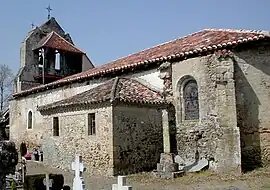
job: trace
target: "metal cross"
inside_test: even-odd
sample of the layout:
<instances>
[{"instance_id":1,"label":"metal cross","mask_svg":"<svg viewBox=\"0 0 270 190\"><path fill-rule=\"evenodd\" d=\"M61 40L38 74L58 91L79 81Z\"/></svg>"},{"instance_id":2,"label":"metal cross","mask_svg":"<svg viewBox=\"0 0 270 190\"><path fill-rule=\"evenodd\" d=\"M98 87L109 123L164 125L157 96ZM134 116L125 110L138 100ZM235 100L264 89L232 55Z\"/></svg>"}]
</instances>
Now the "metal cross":
<instances>
[{"instance_id":1,"label":"metal cross","mask_svg":"<svg viewBox=\"0 0 270 190\"><path fill-rule=\"evenodd\" d=\"M46 8L48 12L48 18L49 20L51 15L50 14L53 9L51 9L50 5Z\"/></svg>"},{"instance_id":2,"label":"metal cross","mask_svg":"<svg viewBox=\"0 0 270 190\"><path fill-rule=\"evenodd\" d=\"M31 28L34 28L35 26L33 22L31 25Z\"/></svg>"}]
</instances>

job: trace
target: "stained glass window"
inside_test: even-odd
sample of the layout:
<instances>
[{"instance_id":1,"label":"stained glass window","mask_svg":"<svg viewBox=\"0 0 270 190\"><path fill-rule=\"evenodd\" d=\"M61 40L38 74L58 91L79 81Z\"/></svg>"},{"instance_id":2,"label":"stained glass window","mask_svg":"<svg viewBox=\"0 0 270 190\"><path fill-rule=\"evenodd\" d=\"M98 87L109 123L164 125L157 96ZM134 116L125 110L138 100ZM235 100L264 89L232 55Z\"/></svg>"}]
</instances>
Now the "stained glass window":
<instances>
[{"instance_id":1,"label":"stained glass window","mask_svg":"<svg viewBox=\"0 0 270 190\"><path fill-rule=\"evenodd\" d=\"M183 96L184 102L183 100L184 114L184 119L187 120L194 120L199 119L199 108L198 93L198 89L197 84L195 80L189 80L185 85L183 89Z\"/></svg>"}]
</instances>

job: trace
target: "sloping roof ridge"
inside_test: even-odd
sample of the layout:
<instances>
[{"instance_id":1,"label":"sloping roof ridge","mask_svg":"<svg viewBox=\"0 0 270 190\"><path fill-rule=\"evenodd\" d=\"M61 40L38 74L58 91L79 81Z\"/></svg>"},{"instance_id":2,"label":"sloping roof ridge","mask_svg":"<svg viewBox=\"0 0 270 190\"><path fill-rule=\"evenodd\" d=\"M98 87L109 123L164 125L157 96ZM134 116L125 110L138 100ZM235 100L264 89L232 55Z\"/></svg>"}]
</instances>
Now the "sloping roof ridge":
<instances>
[{"instance_id":1,"label":"sloping roof ridge","mask_svg":"<svg viewBox=\"0 0 270 190\"><path fill-rule=\"evenodd\" d=\"M103 65L101 66L107 65L105 64L109 64L111 63L122 59L133 55L136 54L141 53L148 50L158 47L162 46L163 45L168 44L172 42L177 40L182 39L189 37L193 35L204 31L204 29L191 33L188 34L180 37L178 37L174 39L161 43L158 44L150 47L148 47L139 51L132 53L129 54L115 59L106 63Z\"/></svg>"},{"instance_id":2,"label":"sloping roof ridge","mask_svg":"<svg viewBox=\"0 0 270 190\"><path fill-rule=\"evenodd\" d=\"M136 82L150 90L155 92L156 93L160 93L158 94L162 93L158 90L149 86L144 83L140 82L137 78L128 78L131 80Z\"/></svg>"},{"instance_id":3,"label":"sloping roof ridge","mask_svg":"<svg viewBox=\"0 0 270 190\"><path fill-rule=\"evenodd\" d=\"M181 39L187 38L193 35L197 34L201 32L208 31L221 31L230 32L247 33L252 33L261 34L265 34L265 31L268 35L270 31L254 30L235 29L231 29L213 28L204 28L206 29L201 29L195 32L190 33L186 35L180 36L174 39L161 43L158 44L150 47L148 47L139 51L132 53L126 55L115 59L110 61L107 63L105 63L105 65L122 59L133 55L139 53L146 51L153 48L159 47L163 45L168 44L174 41Z\"/></svg>"},{"instance_id":4,"label":"sloping roof ridge","mask_svg":"<svg viewBox=\"0 0 270 190\"><path fill-rule=\"evenodd\" d=\"M39 28L43 26L53 18L55 17L50 17L52 18L48 19L45 21L39 26L38 25Z\"/></svg>"},{"instance_id":5,"label":"sloping roof ridge","mask_svg":"<svg viewBox=\"0 0 270 190\"><path fill-rule=\"evenodd\" d=\"M113 102L116 98L116 92L118 88L119 77L116 77L112 80L114 80L114 83L111 90L110 98L110 102Z\"/></svg>"},{"instance_id":6,"label":"sloping roof ridge","mask_svg":"<svg viewBox=\"0 0 270 190\"><path fill-rule=\"evenodd\" d=\"M34 28L29 31L28 32L24 39L23 39L22 43L26 41L32 34L38 30L41 30L37 27Z\"/></svg>"},{"instance_id":7,"label":"sloping roof ridge","mask_svg":"<svg viewBox=\"0 0 270 190\"><path fill-rule=\"evenodd\" d=\"M207 28L203 30L208 31L219 31L230 32L245 33L251 33L262 34L269 33L270 31L260 30L256 30L240 29L231 29L227 28L229 29L221 28Z\"/></svg>"},{"instance_id":8,"label":"sloping roof ridge","mask_svg":"<svg viewBox=\"0 0 270 190\"><path fill-rule=\"evenodd\" d=\"M40 45L42 46L44 45L51 39L52 35L53 37L54 31L52 31L44 38L48 38L43 42L44 43Z\"/></svg>"},{"instance_id":9,"label":"sloping roof ridge","mask_svg":"<svg viewBox=\"0 0 270 190\"><path fill-rule=\"evenodd\" d=\"M93 76L97 76L101 74L108 74L108 73L122 69L128 69L126 68L136 67L140 65L143 65L160 61L169 61L175 58L179 58L184 57L190 55L195 55L199 53L204 52L215 50L223 48L230 46L236 45L247 42L261 39L266 37L269 38L270 36L262 34L256 34L258 35L248 37L248 36L242 39L233 39L229 41L221 43L215 43L208 46L205 46L191 49L183 51L179 51L174 53L170 53L170 55L166 55L158 57L151 58L147 58L147 57L143 60L135 62L130 63L125 65L115 66L111 68L102 68L107 65L111 65L116 61L111 61L104 65L99 66L94 68L97 70L89 73L87 72L93 69L88 70L79 74L80 75L76 74L72 77L69 76L51 83L29 89L22 92L16 93L13 95L20 95L27 94L27 93L41 90L45 89L49 89L49 87L52 87L60 84L69 83L83 79ZM203 29L189 35L182 37L182 39L201 32L206 31L206 29ZM155 46L156 47L169 43L176 40L171 40L171 41ZM146 51L148 49L146 49L142 51ZM155 47L151 47L150 49L154 48ZM130 56L126 56L124 58L128 57ZM120 58L116 60L121 60Z\"/></svg>"},{"instance_id":10,"label":"sloping roof ridge","mask_svg":"<svg viewBox=\"0 0 270 190\"><path fill-rule=\"evenodd\" d=\"M44 23L37 27L40 28L45 25L50 21L53 20L59 25L62 30L63 30L63 29L57 21L55 17L52 17L50 18L43 22Z\"/></svg>"},{"instance_id":11,"label":"sloping roof ridge","mask_svg":"<svg viewBox=\"0 0 270 190\"><path fill-rule=\"evenodd\" d=\"M73 44L68 41L56 32L54 31L51 32L55 34L56 34L56 35L66 42L73 47L79 51L85 54L86 54L86 53L78 48Z\"/></svg>"}]
</instances>

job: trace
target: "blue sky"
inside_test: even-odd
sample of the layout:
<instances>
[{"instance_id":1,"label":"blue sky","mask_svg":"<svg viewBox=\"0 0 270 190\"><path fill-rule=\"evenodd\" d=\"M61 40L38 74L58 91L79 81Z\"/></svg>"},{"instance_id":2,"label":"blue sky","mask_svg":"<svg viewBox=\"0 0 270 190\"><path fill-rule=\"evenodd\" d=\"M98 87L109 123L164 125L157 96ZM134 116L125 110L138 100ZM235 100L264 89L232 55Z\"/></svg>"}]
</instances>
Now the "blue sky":
<instances>
[{"instance_id":1,"label":"blue sky","mask_svg":"<svg viewBox=\"0 0 270 190\"><path fill-rule=\"evenodd\" d=\"M19 68L19 52L20 44L31 27L31 23L39 25L46 21L47 15L46 7L50 4L53 10L52 14L64 29L72 36L73 40L77 46L87 53L89 57L95 65L100 65L110 61L158 44L192 33L205 28L221 28L244 29L270 30L270 0L227 0L223 1L213 0L169 0L165 1L157 0L135 0L131 1L123 0L95 0L79 0L75 1L67 0L49 0L45 1L27 0L2 0L0 7L0 22L1 26L0 35L1 46L0 57L0 64L8 64L15 73Z\"/></svg>"}]
</instances>

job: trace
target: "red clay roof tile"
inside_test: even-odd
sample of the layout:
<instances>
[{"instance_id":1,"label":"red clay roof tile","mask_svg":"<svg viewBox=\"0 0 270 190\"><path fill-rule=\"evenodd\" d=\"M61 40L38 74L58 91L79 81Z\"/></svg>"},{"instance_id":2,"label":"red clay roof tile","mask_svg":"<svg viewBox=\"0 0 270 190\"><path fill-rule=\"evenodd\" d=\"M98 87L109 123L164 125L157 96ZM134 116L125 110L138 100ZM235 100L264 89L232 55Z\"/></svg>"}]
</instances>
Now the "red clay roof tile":
<instances>
[{"instance_id":1,"label":"red clay roof tile","mask_svg":"<svg viewBox=\"0 0 270 190\"><path fill-rule=\"evenodd\" d=\"M102 73L107 72L111 70L117 70L118 68L129 67L129 66L133 67L139 64L144 61L159 58L166 57L183 53L183 54L187 54L188 51L190 55L195 50L199 51L203 51L203 48L210 49L215 49L211 46L223 46L231 44L236 44L246 40L255 40L264 35L254 32L247 31L229 30L216 30L206 29L196 33L156 46L142 51L108 63L99 67L87 71L63 78L56 82L60 82L68 79L73 80L79 77L83 77L89 75L97 75L98 73Z\"/></svg>"},{"instance_id":2,"label":"red clay roof tile","mask_svg":"<svg viewBox=\"0 0 270 190\"><path fill-rule=\"evenodd\" d=\"M269 35L265 35L261 32L257 31L250 31L218 29L206 29L190 35L174 40L159 45L122 58L116 60L103 65L78 74L72 75L48 84L25 91L17 94L23 95L38 90L42 90L51 87L53 88L56 85L63 84L67 82L74 82L78 80L87 78L95 76L98 76L120 70L124 70L130 68L135 68L140 65L146 65L162 61L170 60L176 58L183 58L188 55L193 55L195 56L202 52L206 52L221 49L227 48L235 46L239 44L246 43L250 41L255 41L264 38L269 38Z\"/></svg>"},{"instance_id":3,"label":"red clay roof tile","mask_svg":"<svg viewBox=\"0 0 270 190\"><path fill-rule=\"evenodd\" d=\"M56 32L52 31L39 42L35 48L36 49L38 49L42 47L55 48L53 49L68 51L66 52L80 53L84 53L72 44L66 40L58 34Z\"/></svg>"},{"instance_id":4,"label":"red clay roof tile","mask_svg":"<svg viewBox=\"0 0 270 190\"><path fill-rule=\"evenodd\" d=\"M143 104L163 104L164 102L161 93L153 90L142 84L136 80L128 78L120 78L116 77L116 78L110 80L94 88L66 99L50 104L45 105L38 108L38 110L43 111L52 109L56 109L62 107L78 105L87 104L91 104L109 101L113 102L114 101L127 102Z\"/></svg>"}]
</instances>

